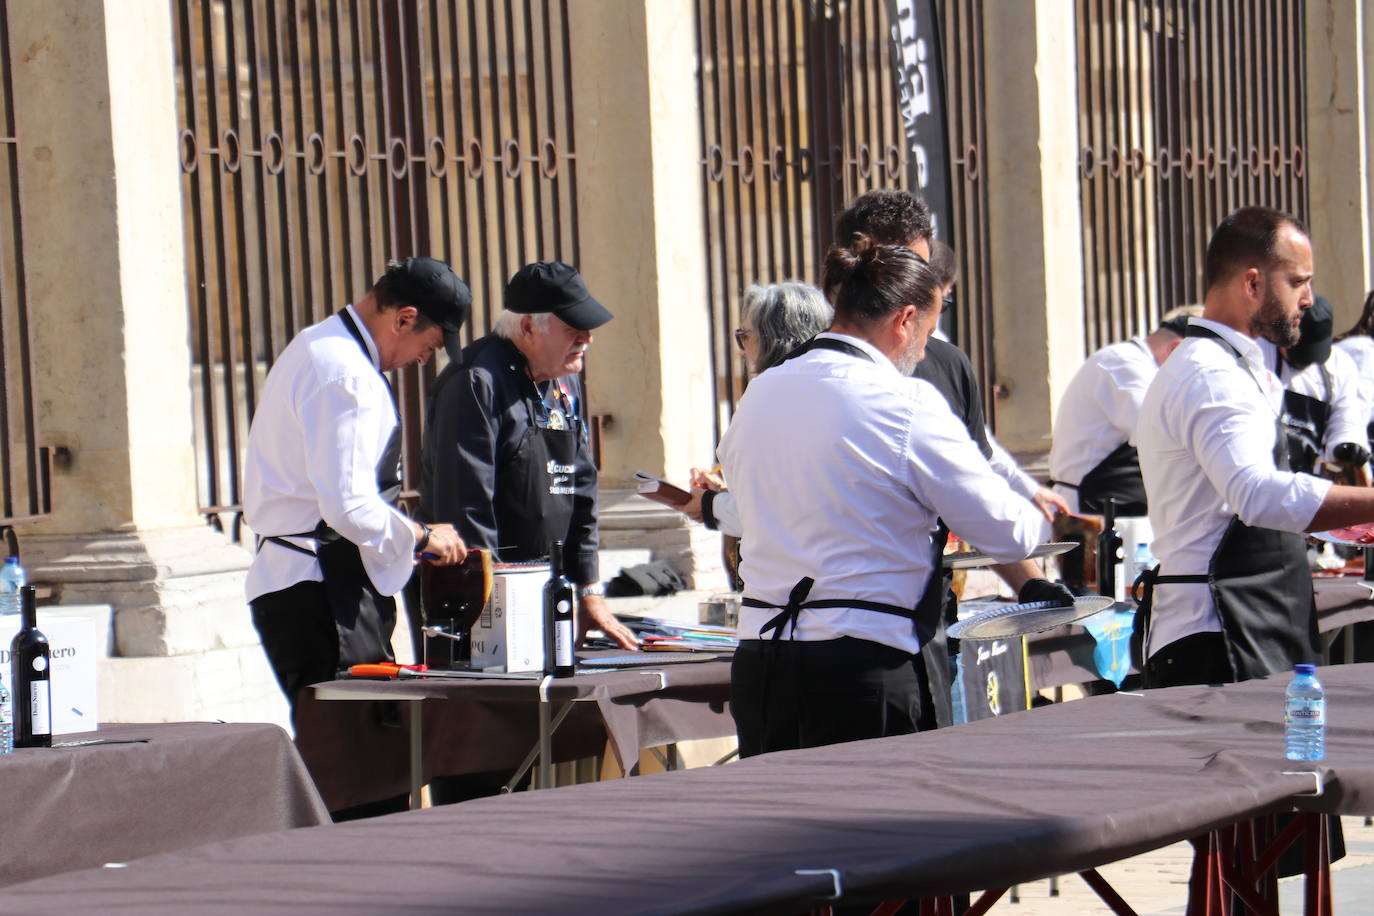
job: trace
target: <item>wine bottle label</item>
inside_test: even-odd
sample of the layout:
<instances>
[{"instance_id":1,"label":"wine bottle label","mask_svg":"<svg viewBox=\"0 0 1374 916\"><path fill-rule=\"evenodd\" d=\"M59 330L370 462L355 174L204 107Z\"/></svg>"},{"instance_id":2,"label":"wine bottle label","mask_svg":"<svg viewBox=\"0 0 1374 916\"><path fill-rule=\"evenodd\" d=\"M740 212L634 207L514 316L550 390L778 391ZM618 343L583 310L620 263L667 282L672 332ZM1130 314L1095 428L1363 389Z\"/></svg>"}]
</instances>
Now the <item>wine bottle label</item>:
<instances>
[{"instance_id":1,"label":"wine bottle label","mask_svg":"<svg viewBox=\"0 0 1374 916\"><path fill-rule=\"evenodd\" d=\"M1312 726L1325 725L1325 704L1322 700L1310 699L1288 699L1285 708L1285 725Z\"/></svg>"},{"instance_id":2,"label":"wine bottle label","mask_svg":"<svg viewBox=\"0 0 1374 916\"><path fill-rule=\"evenodd\" d=\"M575 664L573 649L573 628L571 619L558 620L555 625L555 657L557 666L571 666ZM566 603L560 601L560 605Z\"/></svg>"},{"instance_id":3,"label":"wine bottle label","mask_svg":"<svg viewBox=\"0 0 1374 916\"><path fill-rule=\"evenodd\" d=\"M31 700L30 707L31 711L32 733L36 735L51 735L50 682L45 680L32 682L31 687Z\"/></svg>"}]
</instances>

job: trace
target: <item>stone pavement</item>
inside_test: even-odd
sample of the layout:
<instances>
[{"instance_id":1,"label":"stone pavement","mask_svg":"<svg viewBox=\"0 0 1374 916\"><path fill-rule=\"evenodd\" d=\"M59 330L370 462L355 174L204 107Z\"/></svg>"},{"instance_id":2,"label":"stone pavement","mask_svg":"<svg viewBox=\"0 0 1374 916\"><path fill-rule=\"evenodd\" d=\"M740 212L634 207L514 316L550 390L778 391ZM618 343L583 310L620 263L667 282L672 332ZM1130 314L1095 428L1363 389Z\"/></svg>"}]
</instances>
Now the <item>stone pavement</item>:
<instances>
[{"instance_id":1,"label":"stone pavement","mask_svg":"<svg viewBox=\"0 0 1374 916\"><path fill-rule=\"evenodd\" d=\"M1182 842L1105 867L1100 872L1139 916L1181 916L1185 911L1188 875L1192 856L1190 844ZM1333 865L1334 916L1367 916L1374 913L1374 827L1366 827L1362 817L1342 818L1348 852L1346 857ZM1049 881L1021 885L1019 903L1004 897L989 911L990 916L1110 916L1110 910L1076 874L1059 878L1059 896L1049 897ZM1294 877L1280 882L1281 916L1300 916L1302 909L1303 879Z\"/></svg>"}]
</instances>

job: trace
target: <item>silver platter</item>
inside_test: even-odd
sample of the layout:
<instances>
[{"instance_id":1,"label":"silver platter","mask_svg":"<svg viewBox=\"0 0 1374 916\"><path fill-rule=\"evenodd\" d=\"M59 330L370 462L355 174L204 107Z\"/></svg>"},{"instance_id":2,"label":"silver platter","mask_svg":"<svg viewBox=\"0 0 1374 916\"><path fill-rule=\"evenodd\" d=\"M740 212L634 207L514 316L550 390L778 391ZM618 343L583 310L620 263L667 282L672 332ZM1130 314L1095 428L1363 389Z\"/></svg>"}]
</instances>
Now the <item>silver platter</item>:
<instances>
[{"instance_id":1,"label":"silver platter","mask_svg":"<svg viewBox=\"0 0 1374 916\"><path fill-rule=\"evenodd\" d=\"M943 564L947 569L958 570L985 567L995 565L1001 562L979 551L973 551L944 555ZM1059 555L1070 551L1079 546L1079 542L1050 542L1036 546L1027 558L1040 558Z\"/></svg>"},{"instance_id":2,"label":"silver platter","mask_svg":"<svg viewBox=\"0 0 1374 916\"><path fill-rule=\"evenodd\" d=\"M1006 606L987 611L960 621L949 628L948 636L958 639L990 639L1013 638L1047 630L1082 620L1110 607L1114 602L1112 598L1101 596L1085 596L1076 598L1073 605L1067 606L1048 601L1031 602Z\"/></svg>"}]
</instances>

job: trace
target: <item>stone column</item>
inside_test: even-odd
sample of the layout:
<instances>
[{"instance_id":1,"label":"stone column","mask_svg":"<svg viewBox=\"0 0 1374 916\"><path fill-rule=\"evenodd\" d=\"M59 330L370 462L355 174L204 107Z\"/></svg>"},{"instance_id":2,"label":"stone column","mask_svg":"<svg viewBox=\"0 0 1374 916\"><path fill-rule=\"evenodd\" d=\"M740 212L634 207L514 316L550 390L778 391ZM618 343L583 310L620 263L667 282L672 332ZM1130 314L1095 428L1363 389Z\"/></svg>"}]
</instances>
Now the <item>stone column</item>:
<instances>
[{"instance_id":1,"label":"stone column","mask_svg":"<svg viewBox=\"0 0 1374 916\"><path fill-rule=\"evenodd\" d=\"M987 141L984 157L989 193L989 235L994 323L995 382L1002 393L996 407L997 438L1010 450L1023 455L1047 453L1055 404L1084 355L1082 240L1076 118L1065 114L1078 111L1074 5L1070 3L984 3Z\"/></svg>"},{"instance_id":2,"label":"stone column","mask_svg":"<svg viewBox=\"0 0 1374 916\"><path fill-rule=\"evenodd\" d=\"M1366 15L1363 0L1307 0L1307 84L1308 138L1305 150L1316 290L1330 299L1336 311L1336 332L1344 331L1358 318L1364 299L1374 282L1371 273L1371 188L1369 178L1372 113L1368 87L1368 55L1374 52L1374 17Z\"/></svg>"},{"instance_id":3,"label":"stone column","mask_svg":"<svg viewBox=\"0 0 1374 916\"><path fill-rule=\"evenodd\" d=\"M125 656L183 656L227 647L262 656L243 601L242 576L250 555L207 527L198 515L182 207L178 165L171 13L167 0L11 0L8 9L29 304L40 431L44 442L66 447L71 457L53 473L53 515L20 529L24 559L32 580L50 585L61 604L106 603L115 606L115 653ZM169 696L149 697L139 714L169 719L205 712L191 701L197 689L219 693L212 708L223 709L243 685L191 681Z\"/></svg>"},{"instance_id":4,"label":"stone column","mask_svg":"<svg viewBox=\"0 0 1374 916\"><path fill-rule=\"evenodd\" d=\"M655 555L697 575L719 568L713 534L686 524L680 515L627 492L636 470L685 482L689 466L713 464L713 393L709 344L695 47L693 0L604 0L570 6L581 267L590 288L617 316L597 332L587 364L589 398L595 412L612 415L602 440L602 528L605 547L649 546Z\"/></svg>"}]
</instances>

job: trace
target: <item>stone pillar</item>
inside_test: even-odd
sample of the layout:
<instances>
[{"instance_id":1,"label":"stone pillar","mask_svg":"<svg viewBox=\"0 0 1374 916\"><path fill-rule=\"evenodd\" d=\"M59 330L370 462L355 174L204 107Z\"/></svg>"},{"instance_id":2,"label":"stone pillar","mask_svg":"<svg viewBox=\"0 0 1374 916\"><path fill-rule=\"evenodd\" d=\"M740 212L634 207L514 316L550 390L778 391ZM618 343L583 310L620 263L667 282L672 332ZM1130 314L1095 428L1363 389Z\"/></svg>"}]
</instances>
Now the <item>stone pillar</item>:
<instances>
[{"instance_id":1,"label":"stone pillar","mask_svg":"<svg viewBox=\"0 0 1374 916\"><path fill-rule=\"evenodd\" d=\"M44 443L66 447L71 457L53 472L53 515L19 530L24 557L32 580L50 585L61 604L106 603L115 606L115 652L125 656L175 656L228 648L261 654L244 605L241 580L250 555L208 528L198 515L181 192L179 184L171 13L167 0L11 0L8 6L15 114L20 140L19 172L39 426ZM182 690L235 688L191 683ZM157 715L155 702L142 715Z\"/></svg>"},{"instance_id":2,"label":"stone pillar","mask_svg":"<svg viewBox=\"0 0 1374 916\"><path fill-rule=\"evenodd\" d=\"M581 269L591 289L617 316L597 332L587 363L589 398L596 412L612 415L602 440L603 541L607 547L649 546L656 556L696 575L718 567L715 536L687 524L680 515L627 493L636 470L685 482L689 466L712 464L714 399L709 348L709 311L706 286L693 0L603 0L569 7L576 123Z\"/></svg>"},{"instance_id":3,"label":"stone pillar","mask_svg":"<svg viewBox=\"0 0 1374 916\"><path fill-rule=\"evenodd\" d=\"M1070 3L984 3L987 145L984 156L989 194L989 240L994 318L994 379L1002 394L996 406L996 434L1005 447L1022 455L1047 453L1055 404L1084 356L1082 240L1076 118L1065 114L1078 111L1074 5Z\"/></svg>"},{"instance_id":4,"label":"stone pillar","mask_svg":"<svg viewBox=\"0 0 1374 916\"><path fill-rule=\"evenodd\" d=\"M1366 15L1363 0L1307 0L1307 84L1308 138L1305 150L1316 290L1330 299L1336 311L1335 327L1339 334L1353 324L1374 281L1371 275L1371 192L1369 177L1372 114L1368 86L1368 55L1374 52L1374 17Z\"/></svg>"}]
</instances>

